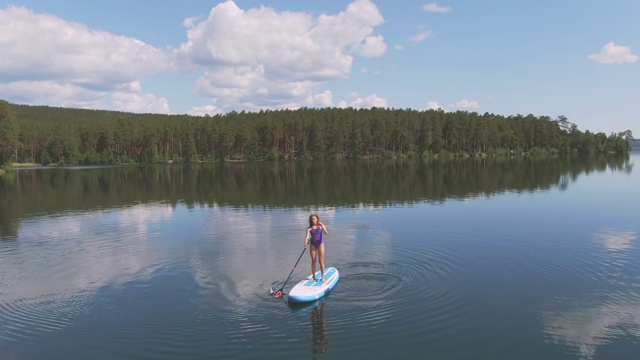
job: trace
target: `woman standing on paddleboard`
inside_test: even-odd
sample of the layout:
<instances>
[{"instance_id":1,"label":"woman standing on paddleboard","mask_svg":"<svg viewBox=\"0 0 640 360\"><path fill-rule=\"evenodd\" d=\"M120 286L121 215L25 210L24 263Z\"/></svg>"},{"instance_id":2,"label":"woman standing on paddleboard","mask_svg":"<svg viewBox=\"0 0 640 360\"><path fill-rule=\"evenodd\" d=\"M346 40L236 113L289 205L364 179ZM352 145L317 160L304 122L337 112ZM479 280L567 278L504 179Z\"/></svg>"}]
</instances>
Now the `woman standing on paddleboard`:
<instances>
[{"instance_id":1,"label":"woman standing on paddleboard","mask_svg":"<svg viewBox=\"0 0 640 360\"><path fill-rule=\"evenodd\" d=\"M316 214L311 214L309 218L309 226L307 229L305 239L305 247L310 245L311 266L312 274L308 277L315 280L316 266L316 258L320 264L321 276L320 282L324 282L324 272L325 268L324 261L324 245L322 239L322 233L328 234L327 228L320 220L319 216Z\"/></svg>"}]
</instances>

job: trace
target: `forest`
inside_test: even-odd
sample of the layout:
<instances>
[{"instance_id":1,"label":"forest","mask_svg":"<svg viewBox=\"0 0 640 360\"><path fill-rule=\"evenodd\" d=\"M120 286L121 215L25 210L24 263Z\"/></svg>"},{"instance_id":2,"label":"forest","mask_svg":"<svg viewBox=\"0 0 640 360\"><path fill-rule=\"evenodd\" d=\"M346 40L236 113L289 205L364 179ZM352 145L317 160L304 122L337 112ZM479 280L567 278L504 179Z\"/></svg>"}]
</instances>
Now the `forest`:
<instances>
[{"instance_id":1,"label":"forest","mask_svg":"<svg viewBox=\"0 0 640 360\"><path fill-rule=\"evenodd\" d=\"M27 163L46 165L92 165L133 163L146 164L153 163L230 161L391 158L401 157L518 156L558 154L626 154L632 149L628 141L634 137L630 130L608 134L580 130L564 116L553 119L547 116L521 115L506 116L489 113L480 114L476 112L377 108L365 109L343 108L303 108L295 110L265 110L257 112L231 112L223 115L205 116L146 114L12 104L0 99L0 164Z\"/></svg>"}]
</instances>

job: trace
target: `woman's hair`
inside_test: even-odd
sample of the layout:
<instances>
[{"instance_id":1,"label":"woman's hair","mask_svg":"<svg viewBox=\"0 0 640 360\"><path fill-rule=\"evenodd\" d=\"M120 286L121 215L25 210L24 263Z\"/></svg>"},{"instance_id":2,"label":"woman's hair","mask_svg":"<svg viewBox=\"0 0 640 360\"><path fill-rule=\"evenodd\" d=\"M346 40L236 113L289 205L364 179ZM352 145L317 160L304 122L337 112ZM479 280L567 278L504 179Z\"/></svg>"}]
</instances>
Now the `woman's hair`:
<instances>
[{"instance_id":1,"label":"woman's hair","mask_svg":"<svg viewBox=\"0 0 640 360\"><path fill-rule=\"evenodd\" d=\"M312 213L309 217L309 227L312 227L313 225L313 223L312 218L315 217L318 219L318 223L320 222L320 218L316 213Z\"/></svg>"}]
</instances>

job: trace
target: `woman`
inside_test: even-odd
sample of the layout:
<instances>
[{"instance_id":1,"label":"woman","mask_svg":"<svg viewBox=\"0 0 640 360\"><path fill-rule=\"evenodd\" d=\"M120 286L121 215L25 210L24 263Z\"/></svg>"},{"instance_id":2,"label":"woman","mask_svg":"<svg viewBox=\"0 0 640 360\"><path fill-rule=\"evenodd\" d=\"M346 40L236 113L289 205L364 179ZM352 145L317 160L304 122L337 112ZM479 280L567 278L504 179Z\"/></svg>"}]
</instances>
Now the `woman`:
<instances>
[{"instance_id":1,"label":"woman","mask_svg":"<svg viewBox=\"0 0 640 360\"><path fill-rule=\"evenodd\" d=\"M322 238L322 233L328 234L327 228L320 220L319 216L316 214L311 214L309 218L309 226L307 229L305 239L305 247L310 245L311 265L312 274L307 278L315 280L316 266L316 258L320 264L321 276L320 282L324 282L324 272L325 268L324 261L324 246Z\"/></svg>"}]
</instances>

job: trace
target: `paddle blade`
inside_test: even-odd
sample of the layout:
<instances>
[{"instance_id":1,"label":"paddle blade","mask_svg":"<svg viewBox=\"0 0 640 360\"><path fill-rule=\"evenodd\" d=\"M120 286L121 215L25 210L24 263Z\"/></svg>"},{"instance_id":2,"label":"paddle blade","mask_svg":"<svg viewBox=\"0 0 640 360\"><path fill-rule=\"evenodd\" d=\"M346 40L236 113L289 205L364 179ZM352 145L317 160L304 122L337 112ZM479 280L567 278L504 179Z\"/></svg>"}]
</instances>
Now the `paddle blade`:
<instances>
[{"instance_id":1,"label":"paddle blade","mask_svg":"<svg viewBox=\"0 0 640 360\"><path fill-rule=\"evenodd\" d=\"M272 295L277 298L282 298L283 296L283 292L280 290L277 291Z\"/></svg>"}]
</instances>

